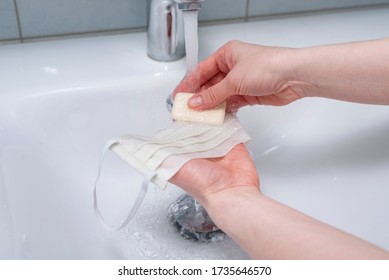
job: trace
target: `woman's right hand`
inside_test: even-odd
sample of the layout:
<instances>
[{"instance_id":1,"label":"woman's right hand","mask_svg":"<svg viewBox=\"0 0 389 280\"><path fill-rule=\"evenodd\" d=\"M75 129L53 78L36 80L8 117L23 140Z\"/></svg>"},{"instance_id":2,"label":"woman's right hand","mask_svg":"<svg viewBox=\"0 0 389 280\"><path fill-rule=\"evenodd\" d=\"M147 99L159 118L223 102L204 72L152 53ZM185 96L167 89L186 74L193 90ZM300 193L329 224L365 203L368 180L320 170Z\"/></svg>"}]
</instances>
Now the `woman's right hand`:
<instances>
[{"instance_id":1,"label":"woman's right hand","mask_svg":"<svg viewBox=\"0 0 389 280\"><path fill-rule=\"evenodd\" d=\"M288 73L289 53L295 51L294 49L275 47L267 47L245 43L238 41L231 41L222 47L212 55L198 65L195 70L184 78L174 91L174 93L181 92L191 92L196 93L189 101L188 105L194 109L208 109L216 106L226 99L229 111L234 111L243 106L259 104L280 106L288 104L303 97L303 83L297 81L293 81Z\"/></svg>"},{"instance_id":2,"label":"woman's right hand","mask_svg":"<svg viewBox=\"0 0 389 280\"><path fill-rule=\"evenodd\" d=\"M297 49L281 47L267 47L235 41L229 42L204 61L199 64L193 72L186 76L176 88L174 92L189 92L196 93L189 101L189 106L194 109L209 109L226 100L229 111L236 111L239 107L258 104L279 106L288 104L303 97L314 96L361 103L389 105L389 66L389 38L377 40L308 47Z\"/></svg>"}]
</instances>

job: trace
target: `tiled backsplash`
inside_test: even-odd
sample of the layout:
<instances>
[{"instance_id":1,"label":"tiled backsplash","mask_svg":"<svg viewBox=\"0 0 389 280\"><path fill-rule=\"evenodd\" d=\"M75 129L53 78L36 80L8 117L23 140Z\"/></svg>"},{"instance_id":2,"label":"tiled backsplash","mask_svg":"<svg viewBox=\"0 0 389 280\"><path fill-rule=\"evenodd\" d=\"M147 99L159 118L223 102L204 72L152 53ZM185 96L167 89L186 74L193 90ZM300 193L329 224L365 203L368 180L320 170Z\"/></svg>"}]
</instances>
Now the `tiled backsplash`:
<instances>
[{"instance_id":1,"label":"tiled backsplash","mask_svg":"<svg viewBox=\"0 0 389 280\"><path fill-rule=\"evenodd\" d=\"M143 30L147 27L150 0L27 0L0 0L0 42L21 42L31 39L77 34L92 33L117 32L123 31L128 32ZM199 16L200 22L207 22L229 20L246 20L251 17L327 9L389 3L389 0L205 0Z\"/></svg>"}]
</instances>

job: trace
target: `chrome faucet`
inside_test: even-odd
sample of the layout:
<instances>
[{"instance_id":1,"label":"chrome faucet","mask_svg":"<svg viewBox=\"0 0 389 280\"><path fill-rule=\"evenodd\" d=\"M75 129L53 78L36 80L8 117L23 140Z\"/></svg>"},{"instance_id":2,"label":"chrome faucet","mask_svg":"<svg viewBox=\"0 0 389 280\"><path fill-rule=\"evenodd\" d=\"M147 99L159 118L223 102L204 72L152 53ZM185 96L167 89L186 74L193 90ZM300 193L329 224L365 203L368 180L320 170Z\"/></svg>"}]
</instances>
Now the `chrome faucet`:
<instances>
[{"instance_id":1,"label":"chrome faucet","mask_svg":"<svg viewBox=\"0 0 389 280\"><path fill-rule=\"evenodd\" d=\"M172 61L177 60L185 56L184 28L183 27L182 11L189 10L197 10L201 8L201 3L203 0L151 0L148 33L148 49L147 53L149 57L158 61Z\"/></svg>"}]
</instances>

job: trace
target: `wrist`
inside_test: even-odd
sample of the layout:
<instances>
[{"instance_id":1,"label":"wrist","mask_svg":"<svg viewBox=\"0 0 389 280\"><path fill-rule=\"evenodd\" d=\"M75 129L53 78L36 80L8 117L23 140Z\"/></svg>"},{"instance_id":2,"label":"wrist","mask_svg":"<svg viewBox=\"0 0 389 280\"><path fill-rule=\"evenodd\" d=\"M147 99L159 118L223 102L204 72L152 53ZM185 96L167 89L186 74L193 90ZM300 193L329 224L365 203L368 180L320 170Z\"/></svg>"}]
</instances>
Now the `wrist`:
<instances>
[{"instance_id":1,"label":"wrist","mask_svg":"<svg viewBox=\"0 0 389 280\"><path fill-rule=\"evenodd\" d=\"M315 96L315 93L318 89L316 85L312 84L309 78L309 73L315 70L306 64L307 49L286 49L283 56L279 59L282 59L282 65L279 66L280 69L284 69L282 75L285 82L286 87L291 91L301 98L306 97L310 97Z\"/></svg>"},{"instance_id":2,"label":"wrist","mask_svg":"<svg viewBox=\"0 0 389 280\"><path fill-rule=\"evenodd\" d=\"M229 221L234 220L230 215L242 216L240 217L247 215L243 212L250 211L249 208L243 207L242 206L246 205L252 200L259 200L262 196L258 186L240 186L238 187L228 188L216 193L212 194L205 198L203 202L201 202L216 225L223 229L228 231L229 225Z\"/></svg>"}]
</instances>

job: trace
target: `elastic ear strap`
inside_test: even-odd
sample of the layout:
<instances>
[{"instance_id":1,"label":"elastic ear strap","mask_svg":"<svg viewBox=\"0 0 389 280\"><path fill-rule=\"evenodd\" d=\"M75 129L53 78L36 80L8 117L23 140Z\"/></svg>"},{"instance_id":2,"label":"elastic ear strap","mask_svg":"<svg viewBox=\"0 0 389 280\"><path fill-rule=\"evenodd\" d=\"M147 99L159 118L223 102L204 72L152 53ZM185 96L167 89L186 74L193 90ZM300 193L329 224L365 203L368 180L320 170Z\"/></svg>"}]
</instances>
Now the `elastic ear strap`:
<instances>
[{"instance_id":1,"label":"elastic ear strap","mask_svg":"<svg viewBox=\"0 0 389 280\"><path fill-rule=\"evenodd\" d=\"M114 231L118 231L126 227L135 215L137 211L141 205L145 197L147 190L149 184L156 174L156 171L149 171L146 175L142 183L141 188L133 205L129 213L125 219L119 227L110 226L105 220L102 215L99 209L97 197L97 188L98 182L100 178L102 165L107 152L111 146L118 143L117 139L108 142L105 146L102 154L99 161L98 168L97 176L94 185L94 208L95 214L98 219L100 223L110 230Z\"/></svg>"}]
</instances>

